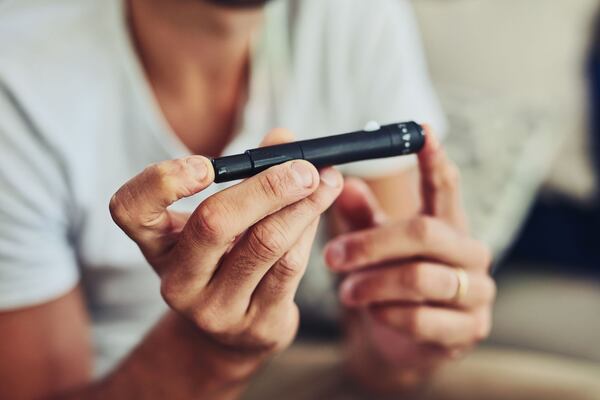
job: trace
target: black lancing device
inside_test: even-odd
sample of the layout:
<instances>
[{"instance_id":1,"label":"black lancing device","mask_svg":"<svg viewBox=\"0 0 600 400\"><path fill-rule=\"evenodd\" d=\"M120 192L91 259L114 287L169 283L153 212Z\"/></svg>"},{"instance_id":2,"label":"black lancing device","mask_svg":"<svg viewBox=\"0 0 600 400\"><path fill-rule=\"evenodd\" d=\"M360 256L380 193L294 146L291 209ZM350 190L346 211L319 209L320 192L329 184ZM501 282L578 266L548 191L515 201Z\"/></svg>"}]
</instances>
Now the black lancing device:
<instances>
[{"instance_id":1,"label":"black lancing device","mask_svg":"<svg viewBox=\"0 0 600 400\"><path fill-rule=\"evenodd\" d=\"M271 146L249 150L242 154L235 155L218 158L212 160L215 173L215 182L219 183L248 178L261 172L271 167L288 161L300 159L308 161L318 168L365 160L413 154L419 152L425 144L425 135L422 126L414 122L404 122L381 126L375 123L370 123L365 130L361 131Z\"/></svg>"}]
</instances>

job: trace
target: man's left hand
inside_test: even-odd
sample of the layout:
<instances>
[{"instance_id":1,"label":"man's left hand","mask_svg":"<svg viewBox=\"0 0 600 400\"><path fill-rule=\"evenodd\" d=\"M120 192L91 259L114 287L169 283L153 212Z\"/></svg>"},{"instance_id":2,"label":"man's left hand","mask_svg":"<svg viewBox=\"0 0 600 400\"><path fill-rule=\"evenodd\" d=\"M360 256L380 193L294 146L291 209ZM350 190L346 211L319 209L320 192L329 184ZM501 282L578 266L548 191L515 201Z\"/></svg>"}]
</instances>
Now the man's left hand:
<instances>
[{"instance_id":1,"label":"man's left hand","mask_svg":"<svg viewBox=\"0 0 600 400\"><path fill-rule=\"evenodd\" d=\"M423 203L423 212L411 219L394 221L387 217L364 181L350 179L338 200L336 211L350 231L332 240L326 248L325 257L330 268L342 277L339 292L340 299L354 321L358 321L359 342L364 342L383 361L397 370L412 371L429 371L445 360L457 357L488 336L491 328L491 311L497 289L489 274L491 254L485 245L469 236L460 194L457 169L446 156L444 151L432 135L428 135L427 143L419 158Z\"/></svg>"}]
</instances>

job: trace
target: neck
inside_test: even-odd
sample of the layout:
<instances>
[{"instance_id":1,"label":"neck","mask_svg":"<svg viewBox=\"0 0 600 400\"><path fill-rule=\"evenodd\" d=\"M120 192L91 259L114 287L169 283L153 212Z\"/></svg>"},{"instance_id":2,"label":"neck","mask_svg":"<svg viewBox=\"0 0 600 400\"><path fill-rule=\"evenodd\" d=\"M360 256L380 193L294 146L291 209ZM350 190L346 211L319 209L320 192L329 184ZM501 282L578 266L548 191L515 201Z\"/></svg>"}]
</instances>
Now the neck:
<instances>
[{"instance_id":1,"label":"neck","mask_svg":"<svg viewBox=\"0 0 600 400\"><path fill-rule=\"evenodd\" d=\"M262 8L237 9L220 7L202 0L129 0L129 19L131 32L150 80L155 85L167 86L176 93L201 81L221 84L237 76L246 63L251 39L262 23Z\"/></svg>"}]
</instances>

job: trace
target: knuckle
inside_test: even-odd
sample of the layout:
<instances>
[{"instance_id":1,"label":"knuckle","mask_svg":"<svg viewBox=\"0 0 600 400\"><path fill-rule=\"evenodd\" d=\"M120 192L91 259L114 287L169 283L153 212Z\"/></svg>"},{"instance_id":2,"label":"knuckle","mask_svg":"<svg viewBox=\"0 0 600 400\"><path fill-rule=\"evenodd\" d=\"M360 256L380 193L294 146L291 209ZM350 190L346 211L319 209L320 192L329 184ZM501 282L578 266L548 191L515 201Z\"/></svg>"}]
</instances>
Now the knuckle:
<instances>
[{"instance_id":1,"label":"knuckle","mask_svg":"<svg viewBox=\"0 0 600 400\"><path fill-rule=\"evenodd\" d=\"M487 293L487 297L484 299L488 302L492 302L495 300L497 293L497 285L494 279L489 276L485 276L484 280L484 284L485 292Z\"/></svg>"},{"instance_id":2,"label":"knuckle","mask_svg":"<svg viewBox=\"0 0 600 400\"><path fill-rule=\"evenodd\" d=\"M128 214L121 198L120 191L115 194L111 197L109 204L109 210L112 217L114 221L118 224L120 224L126 220L128 216Z\"/></svg>"},{"instance_id":3,"label":"knuckle","mask_svg":"<svg viewBox=\"0 0 600 400\"><path fill-rule=\"evenodd\" d=\"M347 260L350 260L354 262L358 262L374 252L372 250L373 244L368 236L358 237L360 236L349 236L346 240L344 247L347 254L346 255Z\"/></svg>"},{"instance_id":4,"label":"knuckle","mask_svg":"<svg viewBox=\"0 0 600 400\"><path fill-rule=\"evenodd\" d=\"M150 172L158 179L163 179L170 176L174 174L182 169L182 163L178 160L169 160L167 161L159 162L151 165L148 167Z\"/></svg>"},{"instance_id":5,"label":"knuckle","mask_svg":"<svg viewBox=\"0 0 600 400\"><path fill-rule=\"evenodd\" d=\"M225 313L217 313L213 311L212 307L208 306L204 306L194 313L193 321L200 330L211 335L218 336L222 336L230 334L231 324L224 314Z\"/></svg>"},{"instance_id":6,"label":"knuckle","mask_svg":"<svg viewBox=\"0 0 600 400\"><path fill-rule=\"evenodd\" d=\"M450 162L446 163L439 171L432 176L431 180L431 184L434 188L439 189L455 189L459 187L461 178L460 175L460 171L456 165Z\"/></svg>"},{"instance_id":7,"label":"knuckle","mask_svg":"<svg viewBox=\"0 0 600 400\"><path fill-rule=\"evenodd\" d=\"M134 200L134 196L128 183L126 185L119 189L115 195L113 195L109 203L109 210L112 218L117 225L127 232L135 227L138 223L138 216L131 212L131 204Z\"/></svg>"},{"instance_id":8,"label":"knuckle","mask_svg":"<svg viewBox=\"0 0 600 400\"><path fill-rule=\"evenodd\" d=\"M198 188L198 183L194 178L190 176L189 167L185 159L176 159L153 164L146 169L146 174L152 184L156 186L158 191L162 193L174 194L178 196L189 196L195 193Z\"/></svg>"},{"instance_id":9,"label":"knuckle","mask_svg":"<svg viewBox=\"0 0 600 400\"><path fill-rule=\"evenodd\" d=\"M386 308L380 307L373 307L369 311L373 318L383 324L390 325L392 325L392 321L388 313Z\"/></svg>"},{"instance_id":10,"label":"knuckle","mask_svg":"<svg viewBox=\"0 0 600 400\"><path fill-rule=\"evenodd\" d=\"M160 293L162 297L169 306L173 309L177 311L185 311L186 307L186 304L184 304L183 298L181 295L181 288L169 279L162 279L160 287Z\"/></svg>"},{"instance_id":11,"label":"knuckle","mask_svg":"<svg viewBox=\"0 0 600 400\"><path fill-rule=\"evenodd\" d=\"M198 305L193 311L189 312L190 318L200 330L222 341L229 341L242 334L245 328L243 324L244 319L233 310L222 304L217 300L207 298Z\"/></svg>"},{"instance_id":12,"label":"knuckle","mask_svg":"<svg viewBox=\"0 0 600 400\"><path fill-rule=\"evenodd\" d=\"M297 331L299 323L299 313L297 305L292 303L290 308L286 308L279 312L276 317L277 323L273 323L274 316L254 320L247 328L244 333L248 346L261 351L272 352L280 349L284 346L288 345Z\"/></svg>"},{"instance_id":13,"label":"knuckle","mask_svg":"<svg viewBox=\"0 0 600 400\"><path fill-rule=\"evenodd\" d=\"M408 228L410 236L417 241L421 243L431 243L433 236L433 231L435 228L435 223L433 218L428 216L419 216L419 217L412 219L409 224Z\"/></svg>"},{"instance_id":14,"label":"knuckle","mask_svg":"<svg viewBox=\"0 0 600 400\"><path fill-rule=\"evenodd\" d=\"M195 230L195 234L208 240L212 243L220 243L228 241L225 229L225 214L218 202L207 199L198 208L194 223L192 225Z\"/></svg>"},{"instance_id":15,"label":"knuckle","mask_svg":"<svg viewBox=\"0 0 600 400\"><path fill-rule=\"evenodd\" d=\"M323 204L325 199L322 199L321 196L309 196L300 202L301 207L297 207L294 211L307 220L310 220L319 216L327 207L327 205Z\"/></svg>"},{"instance_id":16,"label":"knuckle","mask_svg":"<svg viewBox=\"0 0 600 400\"><path fill-rule=\"evenodd\" d=\"M372 275L366 274L362 274L363 278L359 278L358 280L354 280L350 290L353 298L355 302L359 304L363 304L367 302L371 299L375 297L377 293L377 289L380 284ZM379 310L380 316L381 318L385 318L381 314L381 310ZM346 280L350 279L347 276Z\"/></svg>"},{"instance_id":17,"label":"knuckle","mask_svg":"<svg viewBox=\"0 0 600 400\"><path fill-rule=\"evenodd\" d=\"M475 323L475 327L474 340L477 341L484 341L490 336L492 327L491 319L488 315L484 315L484 316L477 318Z\"/></svg>"},{"instance_id":18,"label":"knuckle","mask_svg":"<svg viewBox=\"0 0 600 400\"><path fill-rule=\"evenodd\" d=\"M251 349L260 353L272 353L279 347L277 339L267 334L265 329L252 328L248 331L244 333L244 338L245 346Z\"/></svg>"},{"instance_id":19,"label":"knuckle","mask_svg":"<svg viewBox=\"0 0 600 400\"><path fill-rule=\"evenodd\" d=\"M303 267L302 263L297 256L290 253L288 253L278 261L276 265L273 268L273 272L280 281L285 281L296 278L302 273Z\"/></svg>"},{"instance_id":20,"label":"knuckle","mask_svg":"<svg viewBox=\"0 0 600 400\"><path fill-rule=\"evenodd\" d=\"M404 266L403 273L399 274L400 280L400 286L407 289L410 289L419 293L419 294L423 294L423 286L426 280L424 276L423 265L419 263L415 263Z\"/></svg>"},{"instance_id":21,"label":"knuckle","mask_svg":"<svg viewBox=\"0 0 600 400\"><path fill-rule=\"evenodd\" d=\"M418 342L425 342L428 336L429 326L429 320L426 313L422 307L417 307L409 312L407 323L407 330L408 334L414 338Z\"/></svg>"},{"instance_id":22,"label":"knuckle","mask_svg":"<svg viewBox=\"0 0 600 400\"><path fill-rule=\"evenodd\" d=\"M169 175L179 175L188 174L189 168L186 160L184 159L174 159L176 160L172 160L168 161Z\"/></svg>"},{"instance_id":23,"label":"knuckle","mask_svg":"<svg viewBox=\"0 0 600 400\"><path fill-rule=\"evenodd\" d=\"M266 323L254 323L244 334L249 345L254 348L263 350L268 351L277 347L277 338L273 335L272 331L273 329L271 325Z\"/></svg>"},{"instance_id":24,"label":"knuckle","mask_svg":"<svg viewBox=\"0 0 600 400\"><path fill-rule=\"evenodd\" d=\"M150 165L143 171L143 175L146 175L150 177L150 179L158 182L162 182L170 173L170 168L168 168L167 162L162 162L156 163Z\"/></svg>"},{"instance_id":25,"label":"knuckle","mask_svg":"<svg viewBox=\"0 0 600 400\"><path fill-rule=\"evenodd\" d=\"M262 260L271 260L282 255L286 251L285 234L282 228L272 220L267 223L262 223L254 226L250 232L249 242L248 242L253 255Z\"/></svg>"},{"instance_id":26,"label":"knuckle","mask_svg":"<svg viewBox=\"0 0 600 400\"><path fill-rule=\"evenodd\" d=\"M174 160L156 164L152 167L153 169L153 173L160 191L164 193L170 193L178 189L177 185L176 178L181 171L181 164L180 160Z\"/></svg>"},{"instance_id":27,"label":"knuckle","mask_svg":"<svg viewBox=\"0 0 600 400\"><path fill-rule=\"evenodd\" d=\"M260 187L263 193L270 197L280 198L286 194L286 180L283 168L279 167L272 168L259 179Z\"/></svg>"},{"instance_id":28,"label":"knuckle","mask_svg":"<svg viewBox=\"0 0 600 400\"><path fill-rule=\"evenodd\" d=\"M487 245L481 244L481 258L480 262L483 268L486 270L490 269L491 266L493 262L493 254L491 250Z\"/></svg>"}]
</instances>

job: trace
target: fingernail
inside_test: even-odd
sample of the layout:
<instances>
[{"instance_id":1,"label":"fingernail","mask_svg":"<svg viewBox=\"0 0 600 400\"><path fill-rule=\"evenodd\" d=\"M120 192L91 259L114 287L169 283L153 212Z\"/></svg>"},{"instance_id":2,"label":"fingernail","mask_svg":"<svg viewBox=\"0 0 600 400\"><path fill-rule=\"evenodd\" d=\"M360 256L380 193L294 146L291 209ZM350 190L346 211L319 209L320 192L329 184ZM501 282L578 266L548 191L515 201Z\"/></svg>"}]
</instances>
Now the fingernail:
<instances>
[{"instance_id":1,"label":"fingernail","mask_svg":"<svg viewBox=\"0 0 600 400\"><path fill-rule=\"evenodd\" d=\"M325 256L327 262L330 267L335 268L339 267L344 264L345 258L345 246L343 242L332 242L327 246Z\"/></svg>"},{"instance_id":2,"label":"fingernail","mask_svg":"<svg viewBox=\"0 0 600 400\"><path fill-rule=\"evenodd\" d=\"M291 166L293 170L296 174L296 178L298 183L307 188L313 187L314 181L314 169L315 168L304 162L293 162Z\"/></svg>"},{"instance_id":3,"label":"fingernail","mask_svg":"<svg viewBox=\"0 0 600 400\"><path fill-rule=\"evenodd\" d=\"M186 159L186 163L192 176L198 181L203 181L206 177L208 173L206 162L198 157L193 156Z\"/></svg>"},{"instance_id":4,"label":"fingernail","mask_svg":"<svg viewBox=\"0 0 600 400\"><path fill-rule=\"evenodd\" d=\"M339 296L342 303L346 305L352 305L356 303L355 294L355 280L350 278L346 278L341 284L339 290Z\"/></svg>"},{"instance_id":5,"label":"fingernail","mask_svg":"<svg viewBox=\"0 0 600 400\"><path fill-rule=\"evenodd\" d=\"M326 168L320 171L320 178L323 183L328 186L333 188L338 187L341 183L341 177L339 173L335 170L331 168Z\"/></svg>"}]
</instances>

